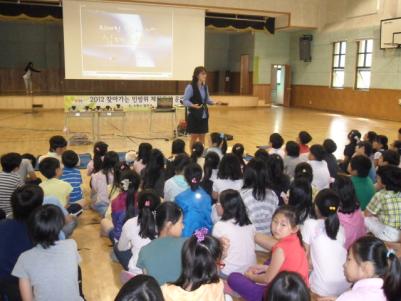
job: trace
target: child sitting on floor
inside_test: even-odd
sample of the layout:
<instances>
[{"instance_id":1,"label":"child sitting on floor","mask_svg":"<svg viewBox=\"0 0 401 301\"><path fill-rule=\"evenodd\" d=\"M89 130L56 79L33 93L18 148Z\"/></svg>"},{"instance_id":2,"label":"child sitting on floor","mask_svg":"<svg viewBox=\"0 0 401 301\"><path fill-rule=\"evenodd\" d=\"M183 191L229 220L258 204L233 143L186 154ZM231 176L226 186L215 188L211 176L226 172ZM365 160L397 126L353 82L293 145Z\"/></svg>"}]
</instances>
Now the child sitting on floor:
<instances>
[{"instance_id":1,"label":"child sitting on floor","mask_svg":"<svg viewBox=\"0 0 401 301\"><path fill-rule=\"evenodd\" d=\"M337 146L335 142L331 139L325 139L323 143L323 147L325 151L324 160L327 163L330 175L333 178L335 178L339 170L337 160L333 153L337 150Z\"/></svg>"},{"instance_id":2,"label":"child sitting on floor","mask_svg":"<svg viewBox=\"0 0 401 301\"><path fill-rule=\"evenodd\" d=\"M152 145L148 143L141 143L138 148L138 152L137 157L133 165L133 169L139 174L141 175L142 171L147 165L149 161L151 152L152 150Z\"/></svg>"},{"instance_id":3,"label":"child sitting on floor","mask_svg":"<svg viewBox=\"0 0 401 301\"><path fill-rule=\"evenodd\" d=\"M56 135L57 136L52 136L49 140L49 151L47 154L43 155L38 158L38 163L39 163L44 159L50 157L55 158L61 162L62 160L62 155L65 150L66 150L68 143L66 139L62 136Z\"/></svg>"},{"instance_id":4,"label":"child sitting on floor","mask_svg":"<svg viewBox=\"0 0 401 301\"><path fill-rule=\"evenodd\" d=\"M297 141L300 146L300 154L305 154L309 153L309 149L308 142L309 144L312 140L312 136L306 131L302 131L298 133Z\"/></svg>"},{"instance_id":5,"label":"child sitting on floor","mask_svg":"<svg viewBox=\"0 0 401 301\"><path fill-rule=\"evenodd\" d=\"M109 221L108 219L102 220L102 226L104 226L106 231L104 232L109 232L109 238L112 240L113 244L117 243L121 235L122 228L126 220L135 217L137 214L137 198L138 188L140 184L140 176L136 172L126 168L123 172L122 170L119 180L119 186L118 188L119 192L116 198L113 199L111 203L111 211L112 223L109 229L106 229L108 224L104 221Z\"/></svg>"},{"instance_id":6,"label":"child sitting on floor","mask_svg":"<svg viewBox=\"0 0 401 301\"><path fill-rule=\"evenodd\" d=\"M219 193L227 189L233 189L238 191L242 188L243 184L243 178L242 180L243 175L241 169L240 161L236 155L230 153L225 155L220 162L217 177L213 182L213 191L212 195L214 200L218 200Z\"/></svg>"},{"instance_id":7,"label":"child sitting on floor","mask_svg":"<svg viewBox=\"0 0 401 301\"><path fill-rule=\"evenodd\" d=\"M114 177L117 172L118 168L119 161L119 157L117 153L113 151L108 151L105 155L103 160L101 169L97 172L92 175L90 184L91 188L91 192L92 208L97 212L103 217L104 217L109 206L110 202L110 194L111 188L114 182Z\"/></svg>"},{"instance_id":8,"label":"child sitting on floor","mask_svg":"<svg viewBox=\"0 0 401 301\"><path fill-rule=\"evenodd\" d=\"M401 169L395 166L388 165L379 168L377 172L377 182L383 188L374 195L365 210L365 224L369 232L370 232L381 240L392 242L397 242L400 240L401 228Z\"/></svg>"},{"instance_id":9,"label":"child sitting on floor","mask_svg":"<svg viewBox=\"0 0 401 301\"><path fill-rule=\"evenodd\" d=\"M160 285L177 280L181 273L181 253L182 247L186 239L181 237L183 226L183 214L181 208L173 202L165 202L156 208L156 226L158 233L158 238L153 240L147 245L142 247L138 256L137 267L142 269L143 273L153 276Z\"/></svg>"},{"instance_id":10,"label":"child sitting on floor","mask_svg":"<svg viewBox=\"0 0 401 301\"><path fill-rule=\"evenodd\" d=\"M327 163L324 159L325 153L323 146L316 144L311 146L309 155L307 163L311 165L313 172L313 178L312 185L316 187L319 191L326 188L329 188L331 181L331 177L329 172Z\"/></svg>"},{"instance_id":11,"label":"child sitting on floor","mask_svg":"<svg viewBox=\"0 0 401 301\"><path fill-rule=\"evenodd\" d=\"M279 204L279 199L273 190L269 189L268 184L269 176L264 162L260 159L252 159L247 165L244 172L244 184L240 192L241 196L246 208L249 219L255 227L257 232L260 232L269 235L271 234L271 226L272 217ZM219 206L218 202L215 206Z\"/></svg>"},{"instance_id":12,"label":"child sitting on floor","mask_svg":"<svg viewBox=\"0 0 401 301\"><path fill-rule=\"evenodd\" d=\"M142 270L137 267L137 262L139 253L142 247L148 244L157 237L156 221L155 218L154 213L156 209L160 204L160 199L154 191L150 190L144 190L139 193L138 198L138 216L129 219L123 224L121 235L117 245L117 250L115 249L116 254L129 250L131 252L130 256L125 256L129 261L120 262L128 271L134 275L141 274Z\"/></svg>"},{"instance_id":13,"label":"child sitting on floor","mask_svg":"<svg viewBox=\"0 0 401 301\"><path fill-rule=\"evenodd\" d=\"M131 301L135 300L158 301L165 301L162 294L160 287L157 282L153 277L146 275L139 275L127 281L124 285L120 290L116 297L114 301Z\"/></svg>"},{"instance_id":14,"label":"child sitting on floor","mask_svg":"<svg viewBox=\"0 0 401 301\"><path fill-rule=\"evenodd\" d=\"M206 228L202 228L195 231L194 235L185 242L182 249L182 272L179 278L173 283L163 285L162 288L163 295L166 301L225 301L223 281L219 278L219 272L222 262L223 248L219 240L211 236L207 235L208 232Z\"/></svg>"},{"instance_id":15,"label":"child sitting on floor","mask_svg":"<svg viewBox=\"0 0 401 301\"><path fill-rule=\"evenodd\" d=\"M206 150L206 154L208 154L210 152L215 152L219 155L220 159L226 154L227 148L227 141L226 136L222 133L220 133L214 132L210 134L210 138L211 146Z\"/></svg>"},{"instance_id":16,"label":"child sitting on floor","mask_svg":"<svg viewBox=\"0 0 401 301\"><path fill-rule=\"evenodd\" d=\"M318 219L309 219L304 224L301 232L305 247L311 261L312 271L310 278L311 288L312 292L322 297L333 296L338 296L349 288L350 284L346 280L344 276L342 267L346 260L345 237L344 229L340 224L337 213L340 203L340 199L336 192L329 189L324 189L319 192L315 199L315 213Z\"/></svg>"},{"instance_id":17,"label":"child sitting on floor","mask_svg":"<svg viewBox=\"0 0 401 301\"><path fill-rule=\"evenodd\" d=\"M300 274L304 281L308 284L308 263L306 253L298 235L298 217L294 209L288 206L284 206L276 210L273 217L272 226L272 233L274 237L278 242L272 247L272 258L269 266L265 265L257 265L250 267L245 274L237 273L232 273L228 278L228 285L243 298L248 301L260 301L263 297L268 284L276 277L279 272L284 271L296 272Z\"/></svg>"},{"instance_id":18,"label":"child sitting on floor","mask_svg":"<svg viewBox=\"0 0 401 301\"><path fill-rule=\"evenodd\" d=\"M11 205L10 198L14 190L23 185L24 183L18 174L14 173L18 170L22 160L21 156L17 153L9 153L1 156L1 163L2 171L0 171L0 212L3 212L0 215L0 219L4 218L12 213L12 209ZM1 215L5 215L2 218Z\"/></svg>"},{"instance_id":19,"label":"child sitting on floor","mask_svg":"<svg viewBox=\"0 0 401 301\"><path fill-rule=\"evenodd\" d=\"M275 300L280 301L310 301L311 299L310 293L308 288L301 276L297 273L291 272L286 272L284 271L279 273L270 285L267 293L264 300L267 301L271 301Z\"/></svg>"},{"instance_id":20,"label":"child sitting on floor","mask_svg":"<svg viewBox=\"0 0 401 301\"><path fill-rule=\"evenodd\" d=\"M73 150L68 150L63 153L62 158L62 162L64 166L62 174L59 179L71 184L73 189L69 197L69 204L79 204L77 211L79 211L79 206L82 211L82 206L84 202L83 197L83 193L81 188L82 182L82 177L80 171L77 167L79 161L79 157Z\"/></svg>"},{"instance_id":21,"label":"child sitting on floor","mask_svg":"<svg viewBox=\"0 0 401 301\"><path fill-rule=\"evenodd\" d=\"M184 169L191 163L191 159L185 154L181 154L176 156L173 162L174 167L175 171L175 175L166 181L164 185L164 201L174 201L176 196L189 188L188 184L184 176ZM199 142L195 142L195 144Z\"/></svg>"},{"instance_id":22,"label":"child sitting on floor","mask_svg":"<svg viewBox=\"0 0 401 301\"><path fill-rule=\"evenodd\" d=\"M294 141L289 141L286 143L285 150L285 156L283 160L284 166L284 172L292 179L294 176L295 167L300 163L306 161L301 159L300 154L300 148L298 144Z\"/></svg>"},{"instance_id":23,"label":"child sitting on floor","mask_svg":"<svg viewBox=\"0 0 401 301\"><path fill-rule=\"evenodd\" d=\"M351 179L354 186L355 192L362 211L364 210L376 191L374 185L369 176L369 172L371 168L371 163L370 159L365 156L361 155L356 155L351 159L348 170L351 175Z\"/></svg>"},{"instance_id":24,"label":"child sitting on floor","mask_svg":"<svg viewBox=\"0 0 401 301\"><path fill-rule=\"evenodd\" d=\"M93 159L88 162L87 167L87 175L90 176L93 174L98 172L102 168L102 164L104 157L108 150L108 145L101 141L99 141L94 144L93 155L94 153Z\"/></svg>"},{"instance_id":25,"label":"child sitting on floor","mask_svg":"<svg viewBox=\"0 0 401 301\"><path fill-rule=\"evenodd\" d=\"M282 148L284 141L283 137L278 133L274 133L270 135L269 140L269 146L268 151L269 155L276 154L277 154L282 158L284 158L285 154L284 150Z\"/></svg>"},{"instance_id":26,"label":"child sitting on floor","mask_svg":"<svg viewBox=\"0 0 401 301\"><path fill-rule=\"evenodd\" d=\"M219 200L223 210L221 220L216 223L213 228L213 236L217 238L225 237L231 242L225 260L225 267L222 269L221 274L226 277L233 272L245 273L249 267L256 264L255 245L254 239L256 232L256 228L251 222L248 217L246 208L240 195L237 191L229 189L222 192Z\"/></svg>"},{"instance_id":27,"label":"child sitting on floor","mask_svg":"<svg viewBox=\"0 0 401 301\"><path fill-rule=\"evenodd\" d=\"M47 178L39 185L43 190L45 196L53 196L57 198L64 207L68 207L68 204L71 192L74 190L70 183L59 179L62 174L62 170L60 165L60 161L53 157L49 157L42 160L39 164L39 169L42 175Z\"/></svg>"},{"instance_id":28,"label":"child sitting on floor","mask_svg":"<svg viewBox=\"0 0 401 301\"><path fill-rule=\"evenodd\" d=\"M370 300L379 301L394 301L401 300L401 282L400 278L401 272L401 267L400 262L393 250L388 250L385 245L381 240L370 236L359 238L349 249L347 261L344 266L344 272L348 281L353 284L352 289L342 294L336 301L366 301Z\"/></svg>"},{"instance_id":29,"label":"child sitting on floor","mask_svg":"<svg viewBox=\"0 0 401 301\"><path fill-rule=\"evenodd\" d=\"M211 198L200 186L202 175L202 169L197 163L191 163L184 169L184 176L189 186L189 188L176 196L175 201L182 209L184 217L184 229L182 233L182 237L188 237L192 235L195 230L200 228L205 227L210 231L212 227L211 212Z\"/></svg>"},{"instance_id":30,"label":"child sitting on floor","mask_svg":"<svg viewBox=\"0 0 401 301\"><path fill-rule=\"evenodd\" d=\"M64 224L64 217L61 210L57 207L52 205L45 205L35 210L31 216L29 228L35 247L21 254L11 274L19 278L19 284L21 295L24 300L35 300L39 301L56 300L64 301L71 300L84 300L80 295L78 279L78 273L80 258L75 241L71 239L63 240L58 240L60 232ZM47 158L56 160L55 158Z\"/></svg>"},{"instance_id":31,"label":"child sitting on floor","mask_svg":"<svg viewBox=\"0 0 401 301\"><path fill-rule=\"evenodd\" d=\"M343 226L345 233L345 247L347 251L354 241L366 234L366 229L364 223L364 217L359 204L355 191L354 186L351 180L348 176L342 175L338 175L335 181L330 187L339 195L340 199L340 204L338 213L338 217L341 225Z\"/></svg>"}]
</instances>

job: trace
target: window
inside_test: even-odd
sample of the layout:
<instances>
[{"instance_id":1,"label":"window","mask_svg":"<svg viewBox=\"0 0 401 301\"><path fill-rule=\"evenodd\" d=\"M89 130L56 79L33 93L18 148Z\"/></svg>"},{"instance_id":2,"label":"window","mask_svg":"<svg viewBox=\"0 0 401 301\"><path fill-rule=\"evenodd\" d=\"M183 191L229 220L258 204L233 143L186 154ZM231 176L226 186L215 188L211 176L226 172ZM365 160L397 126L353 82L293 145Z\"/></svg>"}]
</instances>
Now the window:
<instances>
[{"instance_id":1,"label":"window","mask_svg":"<svg viewBox=\"0 0 401 301\"><path fill-rule=\"evenodd\" d=\"M332 75L332 84L331 82L332 87L336 88L340 88L344 87L344 82L345 74L344 70L345 66L346 44L346 41L341 41L339 42L335 42L333 45L333 54Z\"/></svg>"},{"instance_id":2,"label":"window","mask_svg":"<svg viewBox=\"0 0 401 301\"><path fill-rule=\"evenodd\" d=\"M364 40L358 41L357 46L358 51L357 52L357 56L356 79L356 89L369 89L370 85L371 77L372 55L373 51L373 40L371 39Z\"/></svg>"}]
</instances>

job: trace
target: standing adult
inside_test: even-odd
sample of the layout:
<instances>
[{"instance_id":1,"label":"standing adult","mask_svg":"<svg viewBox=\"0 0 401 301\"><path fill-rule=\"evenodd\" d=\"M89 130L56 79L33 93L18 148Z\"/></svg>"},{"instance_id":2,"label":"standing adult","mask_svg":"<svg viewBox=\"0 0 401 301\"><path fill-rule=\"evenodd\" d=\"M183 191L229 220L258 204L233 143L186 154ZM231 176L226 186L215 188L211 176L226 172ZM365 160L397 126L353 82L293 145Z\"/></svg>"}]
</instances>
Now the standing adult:
<instances>
[{"instance_id":1,"label":"standing adult","mask_svg":"<svg viewBox=\"0 0 401 301\"><path fill-rule=\"evenodd\" d=\"M33 93L32 84L32 72L41 72L38 70L34 69L33 64L32 62L28 62L27 66L25 68L25 72L23 76L24 82L25 84L26 94L31 94Z\"/></svg>"},{"instance_id":2,"label":"standing adult","mask_svg":"<svg viewBox=\"0 0 401 301\"><path fill-rule=\"evenodd\" d=\"M205 134L209 131L208 124L209 116L208 105L221 104L218 102L214 102L210 99L206 82L207 74L206 70L203 66L199 66L194 69L191 83L187 85L184 94L183 104L188 108L187 125L187 131L190 135L190 150L193 144L198 141L204 144L205 142Z\"/></svg>"}]
</instances>

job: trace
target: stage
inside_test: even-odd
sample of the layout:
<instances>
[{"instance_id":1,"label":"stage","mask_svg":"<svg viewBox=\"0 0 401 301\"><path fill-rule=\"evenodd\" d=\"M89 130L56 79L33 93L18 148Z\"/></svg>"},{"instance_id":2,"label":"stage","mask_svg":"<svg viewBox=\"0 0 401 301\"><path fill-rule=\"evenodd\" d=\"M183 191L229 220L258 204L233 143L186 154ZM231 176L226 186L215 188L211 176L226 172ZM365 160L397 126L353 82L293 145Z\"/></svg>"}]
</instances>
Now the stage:
<instances>
[{"instance_id":1,"label":"stage","mask_svg":"<svg viewBox=\"0 0 401 301\"><path fill-rule=\"evenodd\" d=\"M64 95L0 95L0 110L30 110L34 108L49 110L53 110L64 109ZM211 97L214 101L218 101L222 102L227 103L229 107L249 107L247 108L256 107L264 107L269 106L264 100L260 100L257 96L247 95L211 95Z\"/></svg>"}]
</instances>

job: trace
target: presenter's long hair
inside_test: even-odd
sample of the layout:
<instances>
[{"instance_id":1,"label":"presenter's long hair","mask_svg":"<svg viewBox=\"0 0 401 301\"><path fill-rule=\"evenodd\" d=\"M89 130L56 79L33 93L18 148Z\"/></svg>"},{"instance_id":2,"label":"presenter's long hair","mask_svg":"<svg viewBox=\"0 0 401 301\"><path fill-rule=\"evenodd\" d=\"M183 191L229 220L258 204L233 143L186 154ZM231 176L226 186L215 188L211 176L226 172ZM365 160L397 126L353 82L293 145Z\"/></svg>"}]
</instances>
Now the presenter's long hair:
<instances>
[{"instance_id":1,"label":"presenter's long hair","mask_svg":"<svg viewBox=\"0 0 401 301\"><path fill-rule=\"evenodd\" d=\"M192 80L192 85L197 85L197 83L199 79L199 74L203 72L207 72L206 68L203 66L199 66L195 68L193 73Z\"/></svg>"}]
</instances>

